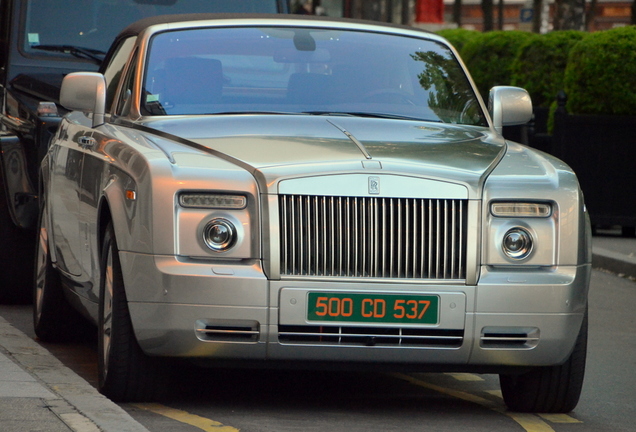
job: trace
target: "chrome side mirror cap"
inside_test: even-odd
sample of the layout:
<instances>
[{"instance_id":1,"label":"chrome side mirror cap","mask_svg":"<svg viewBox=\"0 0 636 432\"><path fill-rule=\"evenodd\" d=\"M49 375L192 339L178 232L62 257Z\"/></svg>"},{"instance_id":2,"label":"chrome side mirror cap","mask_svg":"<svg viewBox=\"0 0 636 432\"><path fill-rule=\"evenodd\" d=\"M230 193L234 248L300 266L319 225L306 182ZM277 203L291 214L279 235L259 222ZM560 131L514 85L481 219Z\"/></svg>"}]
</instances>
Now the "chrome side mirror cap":
<instances>
[{"instance_id":1,"label":"chrome side mirror cap","mask_svg":"<svg viewBox=\"0 0 636 432\"><path fill-rule=\"evenodd\" d=\"M526 90L518 87L506 86L495 86L490 90L488 107L495 129L501 134L503 126L508 126L525 124L531 120L533 112L531 98Z\"/></svg>"},{"instance_id":2,"label":"chrome side mirror cap","mask_svg":"<svg viewBox=\"0 0 636 432\"><path fill-rule=\"evenodd\" d=\"M70 110L80 111L93 114L93 128L104 123L105 108L106 102L106 82L103 74L92 72L76 72L71 73L64 77L60 92L60 104Z\"/></svg>"}]
</instances>

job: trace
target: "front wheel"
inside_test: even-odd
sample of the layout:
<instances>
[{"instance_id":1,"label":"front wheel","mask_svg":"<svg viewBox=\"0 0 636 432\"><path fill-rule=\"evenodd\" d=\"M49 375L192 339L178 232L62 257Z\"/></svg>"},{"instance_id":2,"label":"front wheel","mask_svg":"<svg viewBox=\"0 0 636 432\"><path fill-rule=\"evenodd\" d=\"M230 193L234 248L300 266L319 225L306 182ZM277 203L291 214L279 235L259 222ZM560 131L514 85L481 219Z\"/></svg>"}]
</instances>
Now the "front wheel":
<instances>
[{"instance_id":1,"label":"front wheel","mask_svg":"<svg viewBox=\"0 0 636 432\"><path fill-rule=\"evenodd\" d=\"M528 372L521 374L500 374L500 384L504 400L509 409L513 411L524 412L565 413L572 411L577 405L581 392L584 376L586 360L588 323L588 317L586 311L573 351L564 364L556 366L536 367Z\"/></svg>"},{"instance_id":2,"label":"front wheel","mask_svg":"<svg viewBox=\"0 0 636 432\"><path fill-rule=\"evenodd\" d=\"M103 243L102 254L98 333L98 368L99 390L110 399L120 402L143 401L153 400L161 396L167 385L164 366L157 359L146 356L142 351L136 339L129 311L116 241L112 224L108 224Z\"/></svg>"}]
</instances>

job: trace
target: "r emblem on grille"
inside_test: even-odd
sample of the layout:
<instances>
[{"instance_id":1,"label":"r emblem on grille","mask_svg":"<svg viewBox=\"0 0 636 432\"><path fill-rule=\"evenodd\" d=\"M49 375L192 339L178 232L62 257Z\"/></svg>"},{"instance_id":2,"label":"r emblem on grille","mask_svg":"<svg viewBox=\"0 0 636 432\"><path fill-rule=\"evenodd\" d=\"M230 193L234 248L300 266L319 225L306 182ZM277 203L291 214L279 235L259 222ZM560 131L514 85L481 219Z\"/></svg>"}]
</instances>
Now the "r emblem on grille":
<instances>
[{"instance_id":1,"label":"r emblem on grille","mask_svg":"<svg viewBox=\"0 0 636 432\"><path fill-rule=\"evenodd\" d=\"M374 194L376 195L380 193L380 178L376 176L372 176L368 178L368 190L369 194Z\"/></svg>"}]
</instances>

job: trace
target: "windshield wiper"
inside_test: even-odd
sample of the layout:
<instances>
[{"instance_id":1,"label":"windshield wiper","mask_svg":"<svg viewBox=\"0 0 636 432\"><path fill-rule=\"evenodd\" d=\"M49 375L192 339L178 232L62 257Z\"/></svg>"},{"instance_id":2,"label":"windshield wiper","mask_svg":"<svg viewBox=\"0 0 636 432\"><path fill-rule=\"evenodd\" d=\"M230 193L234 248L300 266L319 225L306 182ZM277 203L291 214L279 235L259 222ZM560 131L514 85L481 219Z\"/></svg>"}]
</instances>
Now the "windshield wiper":
<instances>
[{"instance_id":1,"label":"windshield wiper","mask_svg":"<svg viewBox=\"0 0 636 432\"><path fill-rule=\"evenodd\" d=\"M321 116L341 116L352 117L359 116L359 114L357 113L344 112L330 111L308 111L306 112L302 112L302 114Z\"/></svg>"},{"instance_id":2,"label":"windshield wiper","mask_svg":"<svg viewBox=\"0 0 636 432\"><path fill-rule=\"evenodd\" d=\"M438 119L426 119L414 117L398 115L394 114L376 113L364 112L342 112L320 111L310 111L302 113L304 114L324 116L341 116L362 117L375 118L390 119L407 120L414 121L437 122L442 122Z\"/></svg>"},{"instance_id":3,"label":"windshield wiper","mask_svg":"<svg viewBox=\"0 0 636 432\"><path fill-rule=\"evenodd\" d=\"M260 111L257 110L253 111L246 110L242 111L239 110L235 111L211 112L206 114L211 115L306 115L306 113L293 112L279 111L266 111L268 110Z\"/></svg>"},{"instance_id":4,"label":"windshield wiper","mask_svg":"<svg viewBox=\"0 0 636 432\"><path fill-rule=\"evenodd\" d=\"M30 48L41 50L64 53L72 55L76 57L90 60L99 65L101 64L106 53L102 51L94 49L69 45L35 45Z\"/></svg>"}]
</instances>

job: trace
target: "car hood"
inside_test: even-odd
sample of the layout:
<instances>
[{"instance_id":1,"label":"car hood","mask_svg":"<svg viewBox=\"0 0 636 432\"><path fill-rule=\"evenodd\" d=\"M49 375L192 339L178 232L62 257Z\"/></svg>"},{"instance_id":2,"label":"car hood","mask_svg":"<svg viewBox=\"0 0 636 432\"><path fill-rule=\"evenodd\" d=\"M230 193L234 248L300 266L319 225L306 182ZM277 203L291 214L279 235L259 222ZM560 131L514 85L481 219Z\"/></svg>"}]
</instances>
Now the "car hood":
<instances>
[{"instance_id":1,"label":"car hood","mask_svg":"<svg viewBox=\"0 0 636 432\"><path fill-rule=\"evenodd\" d=\"M497 138L486 128L417 121L338 116L266 115L221 115L190 118L172 118L155 119L144 122L144 126L152 128L165 136L179 137L224 157L249 170L269 186L281 179L357 171L364 173L396 174L437 179L465 184L469 189L478 190L486 177L503 155L506 142Z\"/></svg>"}]
</instances>

